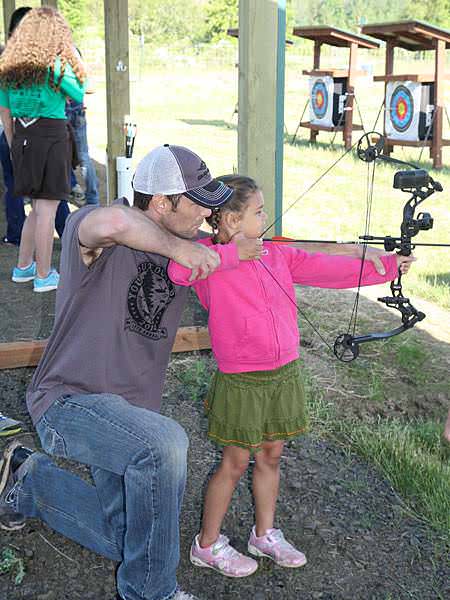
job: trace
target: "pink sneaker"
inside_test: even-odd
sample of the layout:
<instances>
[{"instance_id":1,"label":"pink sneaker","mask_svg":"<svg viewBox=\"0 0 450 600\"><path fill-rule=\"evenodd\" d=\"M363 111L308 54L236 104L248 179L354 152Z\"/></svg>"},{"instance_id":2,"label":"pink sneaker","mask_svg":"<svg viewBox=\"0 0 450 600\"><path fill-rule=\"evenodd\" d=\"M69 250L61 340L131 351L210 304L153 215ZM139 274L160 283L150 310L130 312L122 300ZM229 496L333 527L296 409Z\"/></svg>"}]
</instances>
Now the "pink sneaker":
<instances>
[{"instance_id":1,"label":"pink sneaker","mask_svg":"<svg viewBox=\"0 0 450 600\"><path fill-rule=\"evenodd\" d=\"M305 555L286 541L281 530L277 529L270 529L266 531L265 535L258 537L256 536L255 527L253 527L248 544L248 550L252 555L262 557L267 557L271 559L277 564L284 567L293 568L297 568L305 565L307 561Z\"/></svg>"},{"instance_id":2,"label":"pink sneaker","mask_svg":"<svg viewBox=\"0 0 450 600\"><path fill-rule=\"evenodd\" d=\"M210 568L219 572L228 577L245 577L254 573L258 567L258 563L253 559L240 553L229 544L229 540L225 535L220 535L217 541L213 544L205 548L200 547L198 534L191 545L190 556L191 563L197 566Z\"/></svg>"}]
</instances>

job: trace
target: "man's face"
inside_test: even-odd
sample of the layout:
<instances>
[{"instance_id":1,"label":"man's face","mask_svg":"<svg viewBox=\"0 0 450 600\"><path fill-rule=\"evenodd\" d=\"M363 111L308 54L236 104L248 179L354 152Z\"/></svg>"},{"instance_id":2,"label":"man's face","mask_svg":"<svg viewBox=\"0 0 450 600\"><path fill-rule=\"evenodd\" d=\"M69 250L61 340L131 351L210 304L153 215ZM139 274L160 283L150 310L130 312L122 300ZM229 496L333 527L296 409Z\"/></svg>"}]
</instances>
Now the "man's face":
<instances>
[{"instance_id":1,"label":"man's face","mask_svg":"<svg viewBox=\"0 0 450 600\"><path fill-rule=\"evenodd\" d=\"M179 201L175 211L171 210L164 214L161 218L161 224L172 233L183 238L190 239L195 238L201 225L206 217L210 216L211 210L203 207L193 202L183 195Z\"/></svg>"}]
</instances>

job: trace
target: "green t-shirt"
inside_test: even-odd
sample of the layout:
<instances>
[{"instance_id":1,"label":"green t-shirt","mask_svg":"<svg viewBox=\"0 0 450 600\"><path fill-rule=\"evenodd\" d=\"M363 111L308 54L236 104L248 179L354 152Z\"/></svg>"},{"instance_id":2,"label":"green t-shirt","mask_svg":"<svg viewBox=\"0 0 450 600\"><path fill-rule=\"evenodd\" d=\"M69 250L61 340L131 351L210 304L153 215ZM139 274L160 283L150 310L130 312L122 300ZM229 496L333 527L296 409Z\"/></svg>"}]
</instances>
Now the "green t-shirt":
<instances>
[{"instance_id":1,"label":"green t-shirt","mask_svg":"<svg viewBox=\"0 0 450 600\"><path fill-rule=\"evenodd\" d=\"M59 91L55 91L48 83L48 79L50 75L50 70L45 84L33 85L29 87L15 88L0 88L0 105L10 109L12 117L44 118L65 119L65 115L66 97L68 96L78 102L82 102L86 83L81 84L76 77L69 63L66 63L64 74ZM60 76L61 63L59 57L55 61L54 77L56 82Z\"/></svg>"}]
</instances>

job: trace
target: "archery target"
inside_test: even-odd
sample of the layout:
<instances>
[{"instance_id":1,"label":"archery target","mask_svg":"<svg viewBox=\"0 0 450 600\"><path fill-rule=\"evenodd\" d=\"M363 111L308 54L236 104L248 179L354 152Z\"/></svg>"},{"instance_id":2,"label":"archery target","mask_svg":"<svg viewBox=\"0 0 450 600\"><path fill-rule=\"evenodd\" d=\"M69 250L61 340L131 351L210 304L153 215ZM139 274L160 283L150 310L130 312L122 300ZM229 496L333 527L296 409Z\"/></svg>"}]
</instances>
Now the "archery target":
<instances>
[{"instance_id":1,"label":"archery target","mask_svg":"<svg viewBox=\"0 0 450 600\"><path fill-rule=\"evenodd\" d=\"M310 77L309 83L310 87L310 123L326 126L333 126L333 100L334 82L332 77L328 76L322 77Z\"/></svg>"},{"instance_id":2,"label":"archery target","mask_svg":"<svg viewBox=\"0 0 450 600\"><path fill-rule=\"evenodd\" d=\"M392 125L397 132L404 132L410 127L414 114L414 102L413 97L409 89L403 85L398 85L393 92L391 96L389 109Z\"/></svg>"},{"instance_id":3,"label":"archery target","mask_svg":"<svg viewBox=\"0 0 450 600\"><path fill-rule=\"evenodd\" d=\"M386 88L385 134L388 138L409 141L418 141L423 138L421 122L421 112L422 96L425 89L422 83L407 81L402 82L389 82Z\"/></svg>"}]
</instances>

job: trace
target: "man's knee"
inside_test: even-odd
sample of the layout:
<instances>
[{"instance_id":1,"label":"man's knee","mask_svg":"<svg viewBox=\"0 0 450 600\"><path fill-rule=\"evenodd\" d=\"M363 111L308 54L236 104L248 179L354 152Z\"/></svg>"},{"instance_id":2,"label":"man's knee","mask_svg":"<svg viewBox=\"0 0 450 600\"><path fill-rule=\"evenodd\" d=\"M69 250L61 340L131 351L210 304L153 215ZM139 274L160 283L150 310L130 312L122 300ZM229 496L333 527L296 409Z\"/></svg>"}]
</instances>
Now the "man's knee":
<instances>
[{"instance_id":1,"label":"man's knee","mask_svg":"<svg viewBox=\"0 0 450 600\"><path fill-rule=\"evenodd\" d=\"M183 428L175 421L166 417L160 417L160 427L149 438L146 444L147 449L145 461L149 460L164 469L172 470L181 474L184 473L186 467L187 453L189 443L187 435Z\"/></svg>"}]
</instances>

